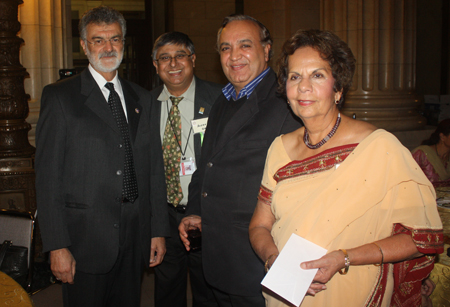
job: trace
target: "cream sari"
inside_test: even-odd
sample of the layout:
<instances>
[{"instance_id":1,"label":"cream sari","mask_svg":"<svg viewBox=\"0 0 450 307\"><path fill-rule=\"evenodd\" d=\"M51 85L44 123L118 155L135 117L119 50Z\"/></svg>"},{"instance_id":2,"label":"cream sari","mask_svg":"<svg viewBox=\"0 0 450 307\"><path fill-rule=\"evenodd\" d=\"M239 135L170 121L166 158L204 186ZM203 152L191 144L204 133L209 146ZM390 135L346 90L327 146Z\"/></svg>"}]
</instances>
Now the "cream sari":
<instances>
[{"instance_id":1,"label":"cream sari","mask_svg":"<svg viewBox=\"0 0 450 307\"><path fill-rule=\"evenodd\" d=\"M331 251L343 248L352 248L390 236L397 232L409 231L421 253L434 253L442 250L442 225L437 210L433 186L413 159L409 151L401 145L395 137L383 130L377 130L359 144L348 145L327 150L313 157L300 161L290 161L279 136L269 150L262 182L259 199L269 204L276 219L271 233L279 250L281 251L292 232ZM306 296L301 307L318 306L335 307L348 306L389 306L392 297L394 281L393 264L386 264L380 267L371 265L351 266L347 275L336 274L327 284L327 290L318 293L315 297ZM433 257L423 258L418 265L427 272L432 269ZM270 295L266 295L267 306L287 306ZM406 286L406 292L413 290L412 284ZM405 300L412 293L405 293ZM409 306L415 306L411 300ZM417 301L417 294L412 300ZM403 300L395 297L392 300Z\"/></svg>"}]
</instances>

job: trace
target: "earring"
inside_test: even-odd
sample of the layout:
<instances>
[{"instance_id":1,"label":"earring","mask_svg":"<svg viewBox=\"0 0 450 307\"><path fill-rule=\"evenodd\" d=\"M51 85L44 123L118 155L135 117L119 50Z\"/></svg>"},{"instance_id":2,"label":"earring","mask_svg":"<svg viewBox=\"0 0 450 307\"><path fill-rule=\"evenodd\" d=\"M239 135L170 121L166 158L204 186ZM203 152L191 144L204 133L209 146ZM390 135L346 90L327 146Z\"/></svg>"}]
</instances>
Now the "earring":
<instances>
[{"instance_id":1,"label":"earring","mask_svg":"<svg viewBox=\"0 0 450 307\"><path fill-rule=\"evenodd\" d=\"M287 103L290 107L290 103L289 100L287 100Z\"/></svg>"},{"instance_id":2,"label":"earring","mask_svg":"<svg viewBox=\"0 0 450 307\"><path fill-rule=\"evenodd\" d=\"M338 105L339 104L339 100L335 100L335 104Z\"/></svg>"}]
</instances>

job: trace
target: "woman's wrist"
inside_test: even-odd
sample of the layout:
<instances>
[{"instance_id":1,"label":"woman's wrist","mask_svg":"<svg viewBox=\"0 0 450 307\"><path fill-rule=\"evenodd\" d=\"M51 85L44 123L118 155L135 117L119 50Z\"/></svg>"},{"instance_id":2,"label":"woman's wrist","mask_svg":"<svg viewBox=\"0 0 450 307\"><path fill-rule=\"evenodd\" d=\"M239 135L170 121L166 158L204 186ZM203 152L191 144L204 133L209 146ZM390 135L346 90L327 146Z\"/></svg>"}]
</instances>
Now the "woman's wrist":
<instances>
[{"instance_id":1,"label":"woman's wrist","mask_svg":"<svg viewBox=\"0 0 450 307\"><path fill-rule=\"evenodd\" d=\"M344 255L344 266L343 268L338 270L338 272L342 275L346 275L348 272L350 264L350 258L348 254L347 250L343 249L339 249Z\"/></svg>"},{"instance_id":2,"label":"woman's wrist","mask_svg":"<svg viewBox=\"0 0 450 307\"><path fill-rule=\"evenodd\" d=\"M265 262L264 269L265 267L265 272L267 273L269 269L270 269L278 255L279 255L278 253L274 253L269 256Z\"/></svg>"}]
</instances>

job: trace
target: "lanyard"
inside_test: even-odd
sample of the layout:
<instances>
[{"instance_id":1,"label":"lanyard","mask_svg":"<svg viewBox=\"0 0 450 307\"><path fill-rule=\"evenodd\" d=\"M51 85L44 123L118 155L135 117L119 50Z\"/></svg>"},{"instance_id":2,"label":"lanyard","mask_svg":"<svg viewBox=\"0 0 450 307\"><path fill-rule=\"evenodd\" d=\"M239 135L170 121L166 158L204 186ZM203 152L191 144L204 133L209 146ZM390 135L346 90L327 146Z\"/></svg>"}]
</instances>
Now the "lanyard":
<instances>
[{"instance_id":1,"label":"lanyard","mask_svg":"<svg viewBox=\"0 0 450 307\"><path fill-rule=\"evenodd\" d=\"M190 128L184 151L183 150L181 144L182 144L181 140L178 140L178 138L175 132L175 130L173 124L173 123L169 118L170 111L168 105L168 99L166 102L167 113L170 124L178 145L179 145L180 150L183 157L183 161L185 159L185 155L189 141L192 130L192 125ZM180 120L181 118L181 112L179 112L180 114Z\"/></svg>"}]
</instances>

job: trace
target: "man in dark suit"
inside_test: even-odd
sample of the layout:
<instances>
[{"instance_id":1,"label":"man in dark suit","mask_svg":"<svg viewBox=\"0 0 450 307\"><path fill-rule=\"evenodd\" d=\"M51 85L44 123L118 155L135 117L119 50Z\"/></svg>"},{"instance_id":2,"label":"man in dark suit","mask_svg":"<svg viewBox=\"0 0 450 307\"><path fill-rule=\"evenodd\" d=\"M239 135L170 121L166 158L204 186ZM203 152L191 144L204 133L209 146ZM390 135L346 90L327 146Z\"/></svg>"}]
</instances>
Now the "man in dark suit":
<instances>
[{"instance_id":1,"label":"man in dark suit","mask_svg":"<svg viewBox=\"0 0 450 307\"><path fill-rule=\"evenodd\" d=\"M248 236L248 228L256 203L267 151L275 137L292 131L300 127L300 123L295 120L285 101L276 95L277 82L275 72L267 65L270 58L272 42L269 32L266 27L253 18L243 15L233 15L225 18L219 30L217 44L223 70L230 83L222 89L223 93L212 108L202 150L202 156L197 170L193 176L189 190L189 197L187 215L179 226L180 236L189 251L186 229L192 225L198 225L202 231L203 267L207 281L211 286L220 306L256 306L261 307L265 306L260 283L264 275L264 266L252 249Z\"/></svg>"},{"instance_id":2,"label":"man in dark suit","mask_svg":"<svg viewBox=\"0 0 450 307\"><path fill-rule=\"evenodd\" d=\"M201 262L201 250L187 252L178 235L178 226L185 214L188 195L188 186L197 163L200 159L201 147L203 134L211 107L221 93L221 85L201 80L194 76L194 71L196 56L194 46L190 38L186 34L178 32L169 32L160 36L155 42L152 54L154 67L164 84L151 92L153 100L159 102L154 105L153 112L157 114L159 120L153 123L155 129L160 130L161 140L164 144L164 138L171 138L175 140L175 148L165 145L163 151L170 154L173 149L179 154L176 160L176 182L167 181L168 191L168 204L170 220L171 237L166 239L167 252L163 263L155 268L155 307L187 307L186 293L188 268L190 278L194 307L207 306L217 306L213 293L204 278ZM176 136L174 132L175 123L168 118L173 107L172 100L174 96L178 99L182 97L177 106L180 115L181 129L180 137ZM166 177L170 178L170 166L166 165ZM181 194L178 198L171 194L179 194L181 189Z\"/></svg>"},{"instance_id":3,"label":"man in dark suit","mask_svg":"<svg viewBox=\"0 0 450 307\"><path fill-rule=\"evenodd\" d=\"M90 66L79 75L45 87L41 98L41 111L36 134L37 143L35 168L38 212L44 251L50 251L51 268L57 279L63 281L63 298L65 306L140 306L140 288L142 272L145 266L153 267L161 263L165 252L165 236L169 235L161 144L158 133L151 130L150 124L155 114L150 113L151 97L148 91L119 77L117 71L122 59L126 29L124 17L112 8L102 6L86 12L80 21L81 45L90 62Z\"/></svg>"}]
</instances>

